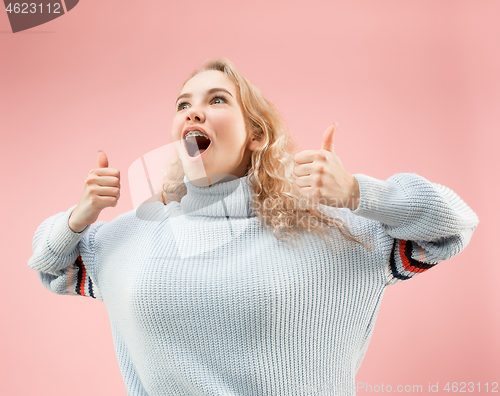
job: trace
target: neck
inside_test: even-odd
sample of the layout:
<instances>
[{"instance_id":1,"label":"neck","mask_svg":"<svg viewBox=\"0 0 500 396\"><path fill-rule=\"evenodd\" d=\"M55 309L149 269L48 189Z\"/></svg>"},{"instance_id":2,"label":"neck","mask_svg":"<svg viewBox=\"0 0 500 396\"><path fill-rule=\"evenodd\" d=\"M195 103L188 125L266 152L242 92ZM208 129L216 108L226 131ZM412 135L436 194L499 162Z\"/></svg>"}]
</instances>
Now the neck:
<instances>
[{"instance_id":1,"label":"neck","mask_svg":"<svg viewBox=\"0 0 500 396\"><path fill-rule=\"evenodd\" d=\"M222 182L227 182L235 180L240 177L234 175L228 174L207 174L207 177L200 178L191 180L185 176L185 183L187 179L189 183L198 187L209 187Z\"/></svg>"},{"instance_id":2,"label":"neck","mask_svg":"<svg viewBox=\"0 0 500 396\"><path fill-rule=\"evenodd\" d=\"M251 205L252 200L251 183L251 176L245 176L238 178L234 176L230 177L229 180L222 178L216 183L204 186L196 185L197 180L191 181L184 175L184 182L187 189L187 193L181 200L181 207L183 212L192 216L225 217L248 217L252 216Z\"/></svg>"}]
</instances>

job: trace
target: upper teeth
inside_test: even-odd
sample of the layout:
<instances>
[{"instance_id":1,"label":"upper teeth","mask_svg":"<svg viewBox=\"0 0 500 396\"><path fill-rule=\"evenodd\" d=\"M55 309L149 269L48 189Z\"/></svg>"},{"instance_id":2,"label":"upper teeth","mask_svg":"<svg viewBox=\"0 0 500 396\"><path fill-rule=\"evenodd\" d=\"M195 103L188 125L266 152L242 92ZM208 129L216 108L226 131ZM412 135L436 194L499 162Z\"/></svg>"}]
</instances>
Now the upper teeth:
<instances>
[{"instance_id":1,"label":"upper teeth","mask_svg":"<svg viewBox=\"0 0 500 396\"><path fill-rule=\"evenodd\" d=\"M194 131L190 131L184 136L184 140L185 139L192 136L203 136L207 138L208 140L208 136L204 133L200 131L196 130Z\"/></svg>"}]
</instances>

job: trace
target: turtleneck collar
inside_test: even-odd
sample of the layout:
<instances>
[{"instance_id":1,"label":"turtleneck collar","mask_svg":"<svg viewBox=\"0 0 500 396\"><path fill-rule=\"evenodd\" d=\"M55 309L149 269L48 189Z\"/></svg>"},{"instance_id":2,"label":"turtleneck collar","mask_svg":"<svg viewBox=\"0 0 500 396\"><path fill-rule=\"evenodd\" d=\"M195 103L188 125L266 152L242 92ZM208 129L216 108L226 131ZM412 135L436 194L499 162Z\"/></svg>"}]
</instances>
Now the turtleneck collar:
<instances>
[{"instance_id":1,"label":"turtleneck collar","mask_svg":"<svg viewBox=\"0 0 500 396\"><path fill-rule=\"evenodd\" d=\"M251 174L231 181L219 182L209 186L201 187L192 184L185 175L184 182L187 188L187 193L181 200L180 204L183 212L192 216L225 217L252 217L251 204L252 194L250 184L251 186Z\"/></svg>"}]
</instances>

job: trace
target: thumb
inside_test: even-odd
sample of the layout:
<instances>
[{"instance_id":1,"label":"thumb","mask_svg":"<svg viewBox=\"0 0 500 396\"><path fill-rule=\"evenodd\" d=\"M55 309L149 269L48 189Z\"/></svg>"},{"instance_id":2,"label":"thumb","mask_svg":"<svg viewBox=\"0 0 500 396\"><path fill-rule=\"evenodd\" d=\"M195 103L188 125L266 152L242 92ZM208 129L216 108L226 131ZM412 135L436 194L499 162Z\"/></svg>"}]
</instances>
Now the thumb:
<instances>
[{"instance_id":1,"label":"thumb","mask_svg":"<svg viewBox=\"0 0 500 396\"><path fill-rule=\"evenodd\" d=\"M107 168L108 166L108 161L107 157L105 153L101 151L98 152L97 160L97 164L98 168Z\"/></svg>"},{"instance_id":2,"label":"thumb","mask_svg":"<svg viewBox=\"0 0 500 396\"><path fill-rule=\"evenodd\" d=\"M329 126L323 135L321 149L328 150L326 151L334 152L334 133L336 130L338 125L339 124L335 123L333 125Z\"/></svg>"}]
</instances>

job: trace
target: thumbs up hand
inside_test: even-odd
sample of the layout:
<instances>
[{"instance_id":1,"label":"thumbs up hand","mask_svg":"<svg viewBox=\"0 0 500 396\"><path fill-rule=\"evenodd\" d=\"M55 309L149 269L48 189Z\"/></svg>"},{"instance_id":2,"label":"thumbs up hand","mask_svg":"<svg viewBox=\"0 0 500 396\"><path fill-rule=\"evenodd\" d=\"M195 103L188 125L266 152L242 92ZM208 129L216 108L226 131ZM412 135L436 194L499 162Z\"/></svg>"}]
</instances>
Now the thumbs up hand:
<instances>
[{"instance_id":1,"label":"thumbs up hand","mask_svg":"<svg viewBox=\"0 0 500 396\"><path fill-rule=\"evenodd\" d=\"M108 167L108 160L105 152L98 152L97 161L97 168L90 171L85 181L83 192L80 201L71 214L68 223L71 230L78 233L82 231L89 225L96 221L101 211L106 207L115 207L120 196L120 174L119 170Z\"/></svg>"},{"instance_id":2,"label":"thumbs up hand","mask_svg":"<svg viewBox=\"0 0 500 396\"><path fill-rule=\"evenodd\" d=\"M334 134L338 125L336 123L328 127L323 136L321 150L304 150L295 155L294 159L297 165L294 169L294 173L297 177L296 182L302 195L315 201L321 204L333 207L356 209L359 203L359 185L356 179L346 171L340 159L334 152Z\"/></svg>"}]
</instances>

